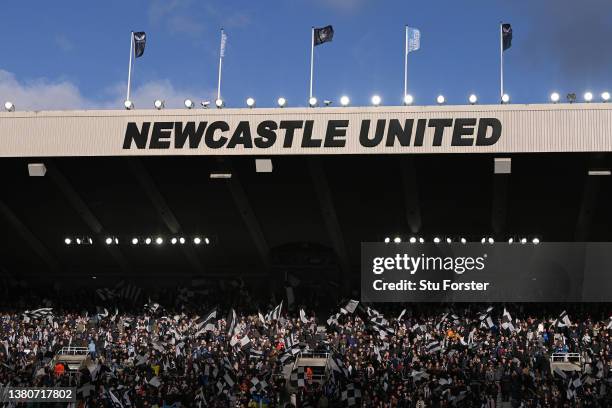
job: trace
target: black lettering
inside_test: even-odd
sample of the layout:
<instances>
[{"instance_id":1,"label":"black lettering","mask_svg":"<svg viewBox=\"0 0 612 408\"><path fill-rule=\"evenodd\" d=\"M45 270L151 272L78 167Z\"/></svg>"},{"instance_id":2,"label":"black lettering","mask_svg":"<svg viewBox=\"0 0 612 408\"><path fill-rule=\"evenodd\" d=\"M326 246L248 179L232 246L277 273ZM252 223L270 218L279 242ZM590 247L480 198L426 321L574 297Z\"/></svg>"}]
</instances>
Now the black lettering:
<instances>
[{"instance_id":1,"label":"black lettering","mask_svg":"<svg viewBox=\"0 0 612 408\"><path fill-rule=\"evenodd\" d=\"M249 122L245 121L241 121L236 128L226 148L234 148L238 144L242 144L246 148L252 148L252 141L250 127Z\"/></svg>"},{"instance_id":2,"label":"black lettering","mask_svg":"<svg viewBox=\"0 0 612 408\"><path fill-rule=\"evenodd\" d=\"M481 118L479 121L478 132L476 142L476 146L490 146L495 144L499 139L501 135L502 131L502 125L500 121L496 118ZM487 137L488 130L490 127L492 130L491 135Z\"/></svg>"},{"instance_id":3,"label":"black lettering","mask_svg":"<svg viewBox=\"0 0 612 408\"><path fill-rule=\"evenodd\" d=\"M226 122L222 121L215 121L210 124L206 131L205 138L205 142L207 146L212 149L217 149L223 147L227 141L227 137L222 135L220 136L218 140L215 140L214 135L216 130L219 130L223 132L229 131L229 126Z\"/></svg>"},{"instance_id":4,"label":"black lettering","mask_svg":"<svg viewBox=\"0 0 612 408\"><path fill-rule=\"evenodd\" d=\"M314 121L312 120L306 120L305 123L301 147L304 148L317 148L321 146L322 140L313 139L312 136L313 125Z\"/></svg>"},{"instance_id":5,"label":"black lettering","mask_svg":"<svg viewBox=\"0 0 612 408\"><path fill-rule=\"evenodd\" d=\"M257 129L257 133L260 137L255 138L254 143L257 148L268 148L274 145L277 136L275 131L278 127L275 121L263 121L258 125Z\"/></svg>"},{"instance_id":6,"label":"black lettering","mask_svg":"<svg viewBox=\"0 0 612 408\"><path fill-rule=\"evenodd\" d=\"M405 120L405 124L403 128L398 119L391 119L389 123L388 133L386 142L386 146L390 147L394 146L396 137L401 146L410 146L410 143L413 126L413 120L409 119Z\"/></svg>"},{"instance_id":7,"label":"black lettering","mask_svg":"<svg viewBox=\"0 0 612 408\"><path fill-rule=\"evenodd\" d=\"M327 128L325 138L324 147L344 147L346 143L345 137L346 135L346 129L349 124L349 120L329 120Z\"/></svg>"},{"instance_id":8,"label":"black lettering","mask_svg":"<svg viewBox=\"0 0 612 408\"><path fill-rule=\"evenodd\" d=\"M443 138L444 130L447 127L451 127L453 123L453 119L430 119L427 126L435 128L432 146L441 146Z\"/></svg>"},{"instance_id":9,"label":"black lettering","mask_svg":"<svg viewBox=\"0 0 612 408\"><path fill-rule=\"evenodd\" d=\"M155 122L153 126L149 148L152 149L170 149L170 144L171 131L174 126L174 122Z\"/></svg>"},{"instance_id":10,"label":"black lettering","mask_svg":"<svg viewBox=\"0 0 612 408\"><path fill-rule=\"evenodd\" d=\"M142 126L142 130L139 130L135 122L129 122L126 129L123 146L123 149L130 149L133 141L138 149L142 149L146 148L147 141L150 128L150 122L143 122Z\"/></svg>"},{"instance_id":11,"label":"black lettering","mask_svg":"<svg viewBox=\"0 0 612 408\"><path fill-rule=\"evenodd\" d=\"M283 146L285 148L291 148L292 146L294 134L295 130L302 128L304 121L299 121L293 120L295 121L281 121L279 125L279 129L286 129L285 136Z\"/></svg>"},{"instance_id":12,"label":"black lettering","mask_svg":"<svg viewBox=\"0 0 612 408\"><path fill-rule=\"evenodd\" d=\"M363 120L361 125L360 138L360 144L364 147L373 147L377 146L381 142L384 135L386 120L380 118L377 122L375 134L373 139L369 139L370 120Z\"/></svg>"},{"instance_id":13,"label":"black lettering","mask_svg":"<svg viewBox=\"0 0 612 408\"><path fill-rule=\"evenodd\" d=\"M415 137L414 146L423 146L424 139L426 127L426 119L419 119L417 122L417 128L415 133Z\"/></svg>"},{"instance_id":14,"label":"black lettering","mask_svg":"<svg viewBox=\"0 0 612 408\"><path fill-rule=\"evenodd\" d=\"M182 122L175 122L175 148L183 148L187 139L189 142L189 148L194 149L199 147L203 135L208 122L199 122L196 131L195 122L187 122L184 127Z\"/></svg>"},{"instance_id":15,"label":"black lettering","mask_svg":"<svg viewBox=\"0 0 612 408\"><path fill-rule=\"evenodd\" d=\"M453 146L473 146L473 138L463 138L463 136L472 135L474 134L474 127L477 121L475 118L470 119L466 118L459 118L455 120L455 121L451 144Z\"/></svg>"}]
</instances>

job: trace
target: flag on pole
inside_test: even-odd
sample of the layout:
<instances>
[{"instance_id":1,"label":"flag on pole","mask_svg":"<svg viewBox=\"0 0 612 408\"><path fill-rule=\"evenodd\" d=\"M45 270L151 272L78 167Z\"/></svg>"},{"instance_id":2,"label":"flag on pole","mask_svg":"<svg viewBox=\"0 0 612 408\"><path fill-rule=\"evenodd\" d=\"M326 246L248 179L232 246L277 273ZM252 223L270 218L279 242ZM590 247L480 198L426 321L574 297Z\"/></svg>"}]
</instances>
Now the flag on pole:
<instances>
[{"instance_id":1,"label":"flag on pole","mask_svg":"<svg viewBox=\"0 0 612 408\"><path fill-rule=\"evenodd\" d=\"M505 24L502 24L502 31L503 51L504 51L510 48L511 46L513 35L511 24L507 23L503 23Z\"/></svg>"},{"instance_id":2,"label":"flag on pole","mask_svg":"<svg viewBox=\"0 0 612 408\"><path fill-rule=\"evenodd\" d=\"M142 56L144 52L146 43L146 33L144 32L135 32L133 33L134 43L134 54L135 58L138 58Z\"/></svg>"},{"instance_id":3,"label":"flag on pole","mask_svg":"<svg viewBox=\"0 0 612 408\"><path fill-rule=\"evenodd\" d=\"M406 46L406 54L420 49L420 30L415 28L407 27Z\"/></svg>"},{"instance_id":4,"label":"flag on pole","mask_svg":"<svg viewBox=\"0 0 612 408\"><path fill-rule=\"evenodd\" d=\"M332 41L334 33L334 28L330 25L323 27L314 29L314 37L313 35L314 47L323 43Z\"/></svg>"},{"instance_id":5,"label":"flag on pole","mask_svg":"<svg viewBox=\"0 0 612 408\"><path fill-rule=\"evenodd\" d=\"M227 35L223 30L221 34L220 53L220 57L223 58L225 57L225 52L227 37Z\"/></svg>"}]
</instances>

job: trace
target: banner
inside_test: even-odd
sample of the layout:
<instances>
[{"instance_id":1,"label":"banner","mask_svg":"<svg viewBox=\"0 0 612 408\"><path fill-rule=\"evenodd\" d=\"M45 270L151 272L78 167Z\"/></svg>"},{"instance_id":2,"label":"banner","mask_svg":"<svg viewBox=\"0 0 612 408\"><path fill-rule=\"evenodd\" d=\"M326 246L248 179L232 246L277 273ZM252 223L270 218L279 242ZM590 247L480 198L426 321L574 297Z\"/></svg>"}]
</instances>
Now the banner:
<instances>
[{"instance_id":1,"label":"banner","mask_svg":"<svg viewBox=\"0 0 612 408\"><path fill-rule=\"evenodd\" d=\"M463 153L612 152L612 139L609 134L612 121L612 104L601 104L392 107L238 109L92 111L36 112L14 112L0 113L0 157L108 156L211 155L273 155Z\"/></svg>"}]
</instances>

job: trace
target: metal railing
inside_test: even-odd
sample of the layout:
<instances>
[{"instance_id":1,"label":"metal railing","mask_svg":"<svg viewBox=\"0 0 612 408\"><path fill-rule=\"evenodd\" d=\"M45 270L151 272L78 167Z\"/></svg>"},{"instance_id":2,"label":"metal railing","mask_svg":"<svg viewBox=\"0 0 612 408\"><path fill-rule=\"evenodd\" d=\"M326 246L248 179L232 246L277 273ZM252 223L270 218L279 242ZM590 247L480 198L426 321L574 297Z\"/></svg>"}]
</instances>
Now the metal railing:
<instances>
[{"instance_id":1,"label":"metal railing","mask_svg":"<svg viewBox=\"0 0 612 408\"><path fill-rule=\"evenodd\" d=\"M582 364L582 358L580 354L578 353L553 353L551 356L551 360L549 360L553 363L557 362L557 363L561 362L570 363Z\"/></svg>"},{"instance_id":2,"label":"metal railing","mask_svg":"<svg viewBox=\"0 0 612 408\"><path fill-rule=\"evenodd\" d=\"M64 347L56 354L59 355L87 355L88 353L88 348L86 347Z\"/></svg>"}]
</instances>

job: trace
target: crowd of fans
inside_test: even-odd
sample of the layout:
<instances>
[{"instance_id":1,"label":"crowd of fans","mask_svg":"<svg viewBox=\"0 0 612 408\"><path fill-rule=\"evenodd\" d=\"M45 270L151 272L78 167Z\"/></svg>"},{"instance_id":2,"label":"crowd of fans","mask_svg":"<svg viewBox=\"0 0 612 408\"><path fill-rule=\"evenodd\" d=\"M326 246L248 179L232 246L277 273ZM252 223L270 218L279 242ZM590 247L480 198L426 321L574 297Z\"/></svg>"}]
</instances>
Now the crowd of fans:
<instances>
[{"instance_id":1,"label":"crowd of fans","mask_svg":"<svg viewBox=\"0 0 612 408\"><path fill-rule=\"evenodd\" d=\"M310 307L272 303L259 310L243 288L233 289L242 302L201 306L211 296L201 295L180 299L160 298L127 304L122 300L87 296L88 305L39 298L33 308L20 304L6 305L0 313L0 384L7 386L77 386L78 407L292 407L325 407L348 406L379 407L497 407L500 400L514 407L612 407L612 330L610 305L493 305L403 305L383 306L341 302L336 309L317 318ZM326 371L321 381L313 377L311 367L299 371L296 361L303 352L329 356ZM581 371L573 372L552 369L548 358L555 352L577 352L581 358ZM87 358L79 370L71 370L53 358L65 347L86 347ZM31 312L38 307L48 307L43 314Z\"/></svg>"}]
</instances>

